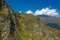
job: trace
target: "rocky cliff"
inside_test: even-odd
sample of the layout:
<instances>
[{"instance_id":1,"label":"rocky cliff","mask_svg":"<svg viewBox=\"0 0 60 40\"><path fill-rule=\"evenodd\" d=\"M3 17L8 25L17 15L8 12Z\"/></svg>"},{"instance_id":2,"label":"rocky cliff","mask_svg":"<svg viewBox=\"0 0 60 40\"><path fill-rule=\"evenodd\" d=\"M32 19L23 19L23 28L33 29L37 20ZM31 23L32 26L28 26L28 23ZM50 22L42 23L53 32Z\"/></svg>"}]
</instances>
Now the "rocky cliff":
<instances>
[{"instance_id":1,"label":"rocky cliff","mask_svg":"<svg viewBox=\"0 0 60 40\"><path fill-rule=\"evenodd\" d=\"M11 40L14 29L16 26L16 20L14 12L7 4L5 1L6 0L0 0L0 31L1 39L4 40Z\"/></svg>"},{"instance_id":2,"label":"rocky cliff","mask_svg":"<svg viewBox=\"0 0 60 40\"><path fill-rule=\"evenodd\" d=\"M11 9L9 5L6 5L8 4L4 1L6 0L0 0L0 40L60 40L60 30L58 30L49 26L45 24L44 23L43 21L36 17L30 14L26 15L28 14L22 13L20 14L15 12Z\"/></svg>"}]
</instances>

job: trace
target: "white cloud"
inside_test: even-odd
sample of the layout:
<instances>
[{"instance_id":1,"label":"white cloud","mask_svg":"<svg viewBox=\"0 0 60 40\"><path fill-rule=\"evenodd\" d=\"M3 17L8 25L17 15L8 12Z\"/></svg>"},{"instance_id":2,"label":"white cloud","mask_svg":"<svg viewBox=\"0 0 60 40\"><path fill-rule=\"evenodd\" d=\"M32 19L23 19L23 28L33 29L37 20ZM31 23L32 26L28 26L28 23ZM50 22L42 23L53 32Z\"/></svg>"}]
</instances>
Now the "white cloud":
<instances>
[{"instance_id":1,"label":"white cloud","mask_svg":"<svg viewBox=\"0 0 60 40\"><path fill-rule=\"evenodd\" d=\"M20 10L19 13L22 13Z\"/></svg>"},{"instance_id":2,"label":"white cloud","mask_svg":"<svg viewBox=\"0 0 60 40\"><path fill-rule=\"evenodd\" d=\"M29 14L33 14L34 13L30 10L29 10L25 13Z\"/></svg>"},{"instance_id":3,"label":"white cloud","mask_svg":"<svg viewBox=\"0 0 60 40\"><path fill-rule=\"evenodd\" d=\"M59 15L56 9L51 9L47 7L48 8L44 8L40 10L36 10L34 14L35 15L47 15L54 16L58 16Z\"/></svg>"},{"instance_id":4,"label":"white cloud","mask_svg":"<svg viewBox=\"0 0 60 40\"><path fill-rule=\"evenodd\" d=\"M25 13L27 14L32 14L36 16L37 15L43 15L54 16L59 17L59 14L56 9L51 9L47 7L48 8L43 8L40 10L36 10L33 14L33 11L29 10ZM21 13L21 12L22 11L18 12Z\"/></svg>"}]
</instances>

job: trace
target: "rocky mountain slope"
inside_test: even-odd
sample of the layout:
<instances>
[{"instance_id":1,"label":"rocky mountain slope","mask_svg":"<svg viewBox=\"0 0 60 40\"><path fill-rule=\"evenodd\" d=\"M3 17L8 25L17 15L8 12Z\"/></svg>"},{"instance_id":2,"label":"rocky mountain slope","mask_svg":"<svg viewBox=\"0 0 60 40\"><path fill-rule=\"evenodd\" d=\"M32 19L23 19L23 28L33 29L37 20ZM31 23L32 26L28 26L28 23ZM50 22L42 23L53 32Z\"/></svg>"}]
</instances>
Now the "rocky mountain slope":
<instances>
[{"instance_id":1,"label":"rocky mountain slope","mask_svg":"<svg viewBox=\"0 0 60 40\"><path fill-rule=\"evenodd\" d=\"M38 18L32 15L28 14L28 15L23 13L19 14L20 13L15 13L7 4L5 1L6 0L0 0L0 40L60 40L60 30L58 30L47 25L41 20Z\"/></svg>"},{"instance_id":2,"label":"rocky mountain slope","mask_svg":"<svg viewBox=\"0 0 60 40\"><path fill-rule=\"evenodd\" d=\"M12 36L14 30L12 30L16 27L14 26L18 26L16 24L16 20L14 12L7 4L5 1L6 0L0 0L0 35L1 35L0 39L5 40L11 40Z\"/></svg>"}]
</instances>

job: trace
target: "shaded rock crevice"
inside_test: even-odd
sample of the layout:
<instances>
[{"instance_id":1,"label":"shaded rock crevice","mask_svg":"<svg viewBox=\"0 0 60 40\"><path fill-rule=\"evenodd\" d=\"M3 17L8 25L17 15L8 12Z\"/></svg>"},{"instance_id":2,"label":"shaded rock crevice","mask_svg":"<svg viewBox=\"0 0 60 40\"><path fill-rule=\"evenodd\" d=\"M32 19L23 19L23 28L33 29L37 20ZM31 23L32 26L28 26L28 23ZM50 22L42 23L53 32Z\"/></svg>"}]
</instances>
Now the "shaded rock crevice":
<instances>
[{"instance_id":1,"label":"shaded rock crevice","mask_svg":"<svg viewBox=\"0 0 60 40\"><path fill-rule=\"evenodd\" d=\"M5 1L6 0L0 0L0 40L12 40L12 37L15 30L16 25L17 27L17 22L14 12L11 8Z\"/></svg>"}]
</instances>

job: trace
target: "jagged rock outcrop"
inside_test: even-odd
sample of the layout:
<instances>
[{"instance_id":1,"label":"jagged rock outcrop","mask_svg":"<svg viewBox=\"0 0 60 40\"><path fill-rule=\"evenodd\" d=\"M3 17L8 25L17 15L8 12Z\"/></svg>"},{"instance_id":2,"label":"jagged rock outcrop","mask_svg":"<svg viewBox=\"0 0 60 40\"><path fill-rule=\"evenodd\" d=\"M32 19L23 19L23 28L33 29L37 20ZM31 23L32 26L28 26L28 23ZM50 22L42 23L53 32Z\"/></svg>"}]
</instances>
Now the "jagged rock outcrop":
<instances>
[{"instance_id":1,"label":"jagged rock outcrop","mask_svg":"<svg viewBox=\"0 0 60 40\"><path fill-rule=\"evenodd\" d=\"M12 40L12 35L15 29L14 29L17 25L15 15L13 10L9 7L5 1L6 0L0 0L0 35L1 35L0 39L5 40Z\"/></svg>"}]
</instances>

